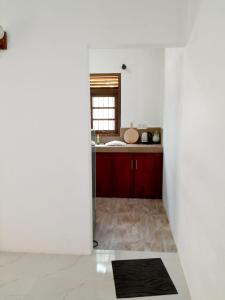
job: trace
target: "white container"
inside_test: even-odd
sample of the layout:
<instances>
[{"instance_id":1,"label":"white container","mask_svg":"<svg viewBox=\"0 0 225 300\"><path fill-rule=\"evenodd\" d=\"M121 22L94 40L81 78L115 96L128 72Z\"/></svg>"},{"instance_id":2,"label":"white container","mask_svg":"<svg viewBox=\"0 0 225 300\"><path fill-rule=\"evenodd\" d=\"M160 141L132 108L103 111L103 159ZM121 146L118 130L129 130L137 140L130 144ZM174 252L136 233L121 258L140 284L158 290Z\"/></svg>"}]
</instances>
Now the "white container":
<instances>
[{"instance_id":1,"label":"white container","mask_svg":"<svg viewBox=\"0 0 225 300\"><path fill-rule=\"evenodd\" d=\"M147 132L143 132L141 136L141 142L143 143L147 143L148 141L148 133Z\"/></svg>"},{"instance_id":2,"label":"white container","mask_svg":"<svg viewBox=\"0 0 225 300\"><path fill-rule=\"evenodd\" d=\"M152 139L153 143L159 143L160 141L160 136L158 131L156 130L154 133L153 138Z\"/></svg>"}]
</instances>

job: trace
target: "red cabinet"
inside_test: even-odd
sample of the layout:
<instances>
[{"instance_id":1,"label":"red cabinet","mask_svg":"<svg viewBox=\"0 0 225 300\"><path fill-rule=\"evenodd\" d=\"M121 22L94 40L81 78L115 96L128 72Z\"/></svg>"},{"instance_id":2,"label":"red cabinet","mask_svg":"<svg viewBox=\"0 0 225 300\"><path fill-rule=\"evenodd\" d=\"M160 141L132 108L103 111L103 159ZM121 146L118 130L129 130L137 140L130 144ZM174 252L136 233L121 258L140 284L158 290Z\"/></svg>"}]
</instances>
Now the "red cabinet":
<instances>
[{"instance_id":1,"label":"red cabinet","mask_svg":"<svg viewBox=\"0 0 225 300\"><path fill-rule=\"evenodd\" d=\"M110 154L111 153L96 153L96 196L99 197L112 197L113 189L113 172L112 174L113 168L113 160Z\"/></svg>"},{"instance_id":2,"label":"red cabinet","mask_svg":"<svg viewBox=\"0 0 225 300\"><path fill-rule=\"evenodd\" d=\"M134 183L134 197L139 198L155 198L162 199L162 167L163 163L162 154L158 153L153 153L151 154L135 154L134 157L135 162Z\"/></svg>"},{"instance_id":3,"label":"red cabinet","mask_svg":"<svg viewBox=\"0 0 225 300\"><path fill-rule=\"evenodd\" d=\"M162 198L162 180L163 158L162 153L96 153L96 193L97 197L144 198Z\"/></svg>"},{"instance_id":4,"label":"red cabinet","mask_svg":"<svg viewBox=\"0 0 225 300\"><path fill-rule=\"evenodd\" d=\"M130 198L133 192L133 167L132 156L131 154L123 153L114 153L112 157L113 163L113 197Z\"/></svg>"}]
</instances>

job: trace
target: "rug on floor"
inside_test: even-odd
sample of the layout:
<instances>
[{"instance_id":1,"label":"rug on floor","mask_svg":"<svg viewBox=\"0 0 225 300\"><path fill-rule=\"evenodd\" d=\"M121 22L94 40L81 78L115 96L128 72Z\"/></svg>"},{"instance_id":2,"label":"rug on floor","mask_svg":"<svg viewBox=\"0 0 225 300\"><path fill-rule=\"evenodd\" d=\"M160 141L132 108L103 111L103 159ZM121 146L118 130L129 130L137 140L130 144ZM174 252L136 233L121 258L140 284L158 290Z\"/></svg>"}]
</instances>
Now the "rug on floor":
<instances>
[{"instance_id":1,"label":"rug on floor","mask_svg":"<svg viewBox=\"0 0 225 300\"><path fill-rule=\"evenodd\" d=\"M153 259L146 259L124 260L120 260L112 261L112 265L115 285L116 294L117 298L130 298L150 296L169 295L178 293L163 263L160 258L155 258Z\"/></svg>"}]
</instances>

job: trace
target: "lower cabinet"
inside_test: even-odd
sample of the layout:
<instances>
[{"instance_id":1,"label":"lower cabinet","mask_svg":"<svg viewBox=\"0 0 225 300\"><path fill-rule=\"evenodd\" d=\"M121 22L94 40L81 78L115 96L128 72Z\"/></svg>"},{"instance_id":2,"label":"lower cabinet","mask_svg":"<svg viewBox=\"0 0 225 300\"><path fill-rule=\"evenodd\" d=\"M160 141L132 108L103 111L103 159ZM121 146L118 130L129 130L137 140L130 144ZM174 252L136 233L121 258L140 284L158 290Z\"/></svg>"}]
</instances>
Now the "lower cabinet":
<instances>
[{"instance_id":1,"label":"lower cabinet","mask_svg":"<svg viewBox=\"0 0 225 300\"><path fill-rule=\"evenodd\" d=\"M162 198L162 180L163 158L163 153L96 153L96 193L97 197L144 198Z\"/></svg>"},{"instance_id":2,"label":"lower cabinet","mask_svg":"<svg viewBox=\"0 0 225 300\"><path fill-rule=\"evenodd\" d=\"M113 193L113 160L109 153L96 153L96 196L99 197L112 197Z\"/></svg>"},{"instance_id":3,"label":"lower cabinet","mask_svg":"<svg viewBox=\"0 0 225 300\"><path fill-rule=\"evenodd\" d=\"M134 183L132 161L132 156L131 154L121 153L115 153L112 155L113 165L112 171L113 175L113 192L112 196L115 197L128 198L129 196L130 198L133 193L133 185Z\"/></svg>"},{"instance_id":4,"label":"lower cabinet","mask_svg":"<svg viewBox=\"0 0 225 300\"><path fill-rule=\"evenodd\" d=\"M153 153L151 154L134 154L134 163L135 167L134 172L134 188L133 193L134 197L139 198L155 198L162 199L162 174L163 158L162 154L158 153Z\"/></svg>"}]
</instances>

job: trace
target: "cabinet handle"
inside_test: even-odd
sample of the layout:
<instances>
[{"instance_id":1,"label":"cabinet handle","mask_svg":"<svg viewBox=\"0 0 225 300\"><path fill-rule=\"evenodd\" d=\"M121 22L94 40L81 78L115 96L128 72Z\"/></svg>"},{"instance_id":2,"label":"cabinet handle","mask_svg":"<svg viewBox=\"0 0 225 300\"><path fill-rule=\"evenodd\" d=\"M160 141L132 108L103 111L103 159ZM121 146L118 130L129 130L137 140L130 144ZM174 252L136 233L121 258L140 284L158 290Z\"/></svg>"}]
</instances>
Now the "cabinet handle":
<instances>
[{"instance_id":1,"label":"cabinet handle","mask_svg":"<svg viewBox=\"0 0 225 300\"><path fill-rule=\"evenodd\" d=\"M138 169L138 163L136 159L135 162L135 168Z\"/></svg>"},{"instance_id":2,"label":"cabinet handle","mask_svg":"<svg viewBox=\"0 0 225 300\"><path fill-rule=\"evenodd\" d=\"M134 166L133 161L134 160L131 160L131 168L132 170Z\"/></svg>"}]
</instances>

